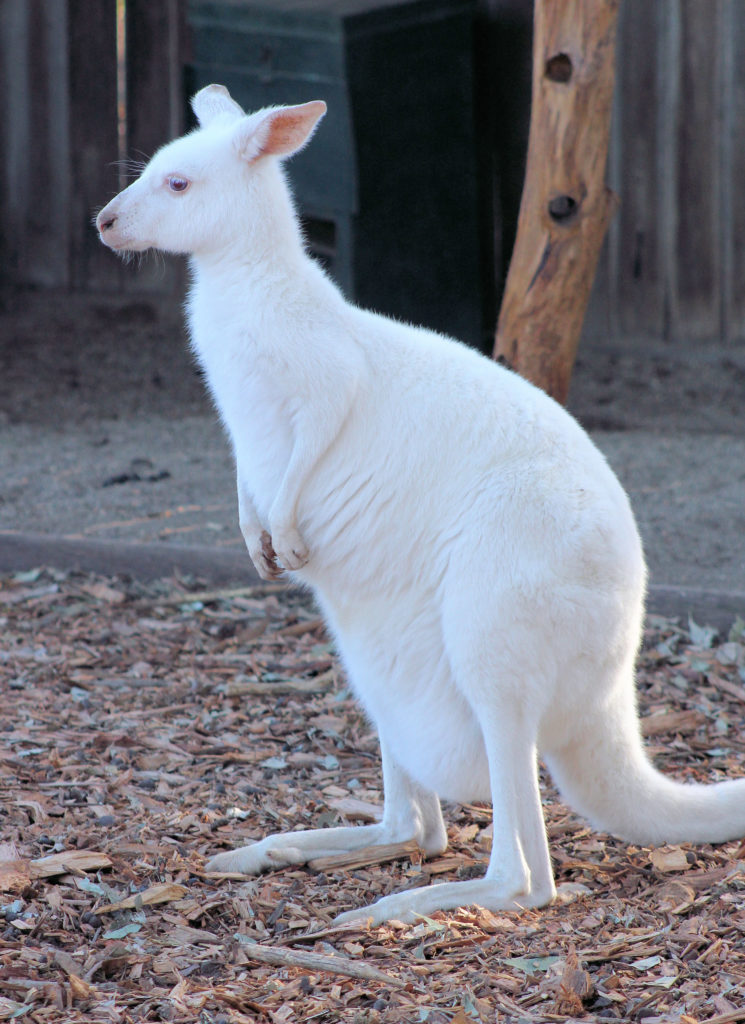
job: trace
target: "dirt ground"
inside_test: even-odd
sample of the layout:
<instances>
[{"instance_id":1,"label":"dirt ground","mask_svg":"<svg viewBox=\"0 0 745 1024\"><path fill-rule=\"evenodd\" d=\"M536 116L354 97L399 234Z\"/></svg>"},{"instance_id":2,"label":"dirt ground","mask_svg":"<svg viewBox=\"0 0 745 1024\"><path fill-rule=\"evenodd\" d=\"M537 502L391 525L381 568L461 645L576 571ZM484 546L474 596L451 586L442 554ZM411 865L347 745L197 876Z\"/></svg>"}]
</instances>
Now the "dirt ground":
<instances>
[{"instance_id":1,"label":"dirt ground","mask_svg":"<svg viewBox=\"0 0 745 1024\"><path fill-rule=\"evenodd\" d=\"M26 291L5 293L0 299L0 530L239 548L231 455L189 353L178 298L155 307L148 299ZM684 346L635 342L613 347L587 340L580 350L569 407L592 434L629 491L645 542L652 583L743 592L745 583L745 346Z\"/></svg>"},{"instance_id":2,"label":"dirt ground","mask_svg":"<svg viewBox=\"0 0 745 1024\"><path fill-rule=\"evenodd\" d=\"M0 1020L129 1022L167 1020L182 1024L282 1024L294 1020L455 1024L610 1020L662 1024L730 1024L745 1019L743 844L643 849L594 832L567 810L545 778L545 808L561 899L549 909L511 916L470 909L404 926L332 928L333 914L407 886L483 873L490 842L490 808L446 806L450 852L429 862L413 849L394 851L394 858L275 872L257 881L210 877L203 869L208 854L271 830L374 819L381 798L377 745L350 696L315 610L296 594L266 589L223 592L182 579L145 585L133 580L29 568L0 579L1 786L0 906ZM0 299L0 530L206 545L239 552L230 453L187 351L177 303L159 310L142 301L25 292ZM570 403L628 487L645 537L654 580L745 590L745 360L738 350L681 351L641 345L583 347ZM745 654L742 625L720 635L650 619L639 671L644 730L657 765L677 776L708 781L742 775Z\"/></svg>"},{"instance_id":3,"label":"dirt ground","mask_svg":"<svg viewBox=\"0 0 745 1024\"><path fill-rule=\"evenodd\" d=\"M551 907L511 914L470 907L404 924L333 926L335 914L408 887L481 876L488 860L492 835L490 806L445 804L449 850L429 859L410 843L273 871L255 879L206 873L207 856L274 831L376 821L382 798L377 743L349 691L317 612L306 597L272 585L221 591L174 579L144 586L131 580L38 570L0 578L0 734L0 1019L45 1024L126 1024L164 1020L179 1024L287 1024L303 1021L373 1024L545 1024L583 1020L667 1024L731 1024L745 1019L745 844L634 846L593 830L563 804L548 778L543 779L544 807L559 896ZM657 767L676 778L709 782L743 775L745 751L739 728L745 696L745 622L717 642L711 633L655 619L647 628L638 670L642 729Z\"/></svg>"}]
</instances>

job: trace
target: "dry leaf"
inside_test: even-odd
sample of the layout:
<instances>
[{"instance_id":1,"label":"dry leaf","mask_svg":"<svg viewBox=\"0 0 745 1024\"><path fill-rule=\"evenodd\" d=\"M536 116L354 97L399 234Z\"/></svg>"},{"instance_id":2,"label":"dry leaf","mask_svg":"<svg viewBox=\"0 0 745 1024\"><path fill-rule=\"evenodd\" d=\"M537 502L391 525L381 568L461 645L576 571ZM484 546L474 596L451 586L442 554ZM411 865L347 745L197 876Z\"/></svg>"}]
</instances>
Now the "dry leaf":
<instances>
[{"instance_id":1,"label":"dry leaf","mask_svg":"<svg viewBox=\"0 0 745 1024\"><path fill-rule=\"evenodd\" d=\"M72 973L68 975L71 995L74 1002L90 998L95 990L92 985L85 981L78 975Z\"/></svg>"},{"instance_id":2,"label":"dry leaf","mask_svg":"<svg viewBox=\"0 0 745 1024\"><path fill-rule=\"evenodd\" d=\"M680 846L667 846L654 849L650 851L649 858L655 869L661 873L673 873L687 870L690 866L686 853Z\"/></svg>"},{"instance_id":3,"label":"dry leaf","mask_svg":"<svg viewBox=\"0 0 745 1024\"><path fill-rule=\"evenodd\" d=\"M492 848L494 827L493 822L481 829L476 838L476 843L479 848L487 852L490 852Z\"/></svg>"},{"instance_id":4,"label":"dry leaf","mask_svg":"<svg viewBox=\"0 0 745 1024\"><path fill-rule=\"evenodd\" d=\"M80 589L85 593L93 597L98 600L106 602L110 604L119 604L125 601L125 594L117 590L102 582L83 584Z\"/></svg>"},{"instance_id":5,"label":"dry leaf","mask_svg":"<svg viewBox=\"0 0 745 1024\"><path fill-rule=\"evenodd\" d=\"M588 971L581 967L576 952L570 951L566 959L559 984L559 988L555 1002L554 1012L560 1015L573 1016L580 1016L584 1014L585 1005L593 1000L595 993L595 985Z\"/></svg>"},{"instance_id":6,"label":"dry leaf","mask_svg":"<svg viewBox=\"0 0 745 1024\"><path fill-rule=\"evenodd\" d=\"M339 798L326 800L329 807L340 812L350 819L373 822L382 820L382 807L378 805L349 796Z\"/></svg>"},{"instance_id":7,"label":"dry leaf","mask_svg":"<svg viewBox=\"0 0 745 1024\"><path fill-rule=\"evenodd\" d=\"M119 902L100 906L92 912L99 915L118 911L139 909L143 906L150 906L174 901L182 898L188 893L187 889L181 885L170 883L163 883L154 885Z\"/></svg>"},{"instance_id":8,"label":"dry leaf","mask_svg":"<svg viewBox=\"0 0 745 1024\"><path fill-rule=\"evenodd\" d=\"M651 737L668 733L676 733L685 734L694 732L701 726L706 723L706 716L695 710L685 710L683 711L671 711L644 717L641 721L641 732L646 737Z\"/></svg>"},{"instance_id":9,"label":"dry leaf","mask_svg":"<svg viewBox=\"0 0 745 1024\"><path fill-rule=\"evenodd\" d=\"M660 909L668 911L684 910L694 902L696 895L693 887L678 879L667 882L656 894L657 903Z\"/></svg>"},{"instance_id":10,"label":"dry leaf","mask_svg":"<svg viewBox=\"0 0 745 1024\"><path fill-rule=\"evenodd\" d=\"M28 860L21 859L0 861L0 892L20 894L31 884L32 876Z\"/></svg>"}]
</instances>

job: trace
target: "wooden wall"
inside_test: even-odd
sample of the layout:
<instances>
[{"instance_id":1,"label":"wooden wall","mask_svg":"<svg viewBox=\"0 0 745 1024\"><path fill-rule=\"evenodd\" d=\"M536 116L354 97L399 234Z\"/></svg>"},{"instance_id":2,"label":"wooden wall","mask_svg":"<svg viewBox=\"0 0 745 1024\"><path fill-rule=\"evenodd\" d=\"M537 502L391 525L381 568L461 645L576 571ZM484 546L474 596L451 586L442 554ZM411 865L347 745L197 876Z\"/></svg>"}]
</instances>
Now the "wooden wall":
<instances>
[{"instance_id":1,"label":"wooden wall","mask_svg":"<svg viewBox=\"0 0 745 1024\"><path fill-rule=\"evenodd\" d=\"M745 5L739 0L621 0L616 101L608 180L621 197L621 209L611 226L586 322L585 339L645 337L710 341L745 339ZM1 0L0 5L0 93L5 101L0 126L0 281L90 289L167 287L173 276L153 264L124 275L117 260L100 246L91 223L92 212L118 190L117 148L116 0ZM497 281L506 268L519 198L529 93L531 0L481 0L481 68L477 112L487 136L495 141L494 189L485 188L484 219L496 248ZM186 0L127 0L128 156L145 156L183 127Z\"/></svg>"},{"instance_id":2,"label":"wooden wall","mask_svg":"<svg viewBox=\"0 0 745 1024\"><path fill-rule=\"evenodd\" d=\"M0 94L3 98L3 115L0 119L0 280L12 283L80 289L107 289L132 286L133 275L122 274L119 260L101 247L92 224L93 213L119 190L117 88L117 0L2 0L0 7ZM126 0L128 108L127 153L147 154L182 127L183 6L179 0ZM160 269L140 275L136 288L167 285L170 276Z\"/></svg>"},{"instance_id":3,"label":"wooden wall","mask_svg":"<svg viewBox=\"0 0 745 1024\"><path fill-rule=\"evenodd\" d=\"M622 0L617 53L617 84L608 181L622 199L620 209L611 227L585 334L703 341L745 341L745 5L731 0Z\"/></svg>"}]
</instances>

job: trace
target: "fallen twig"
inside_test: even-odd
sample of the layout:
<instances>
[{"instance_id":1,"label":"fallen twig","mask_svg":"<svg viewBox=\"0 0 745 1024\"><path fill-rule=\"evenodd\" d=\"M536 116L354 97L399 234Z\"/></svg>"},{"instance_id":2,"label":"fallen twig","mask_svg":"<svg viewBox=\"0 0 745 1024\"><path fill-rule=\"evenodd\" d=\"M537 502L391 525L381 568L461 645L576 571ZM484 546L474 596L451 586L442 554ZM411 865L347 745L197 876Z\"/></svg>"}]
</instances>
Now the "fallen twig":
<instances>
[{"instance_id":1,"label":"fallen twig","mask_svg":"<svg viewBox=\"0 0 745 1024\"><path fill-rule=\"evenodd\" d=\"M324 955L285 947L271 947L245 941L238 933L235 937L240 941L247 957L262 963L284 967L295 967L309 971L318 971L332 973L363 980L376 981L394 988L405 988L407 983L367 964L354 961L341 957Z\"/></svg>"},{"instance_id":2,"label":"fallen twig","mask_svg":"<svg viewBox=\"0 0 745 1024\"><path fill-rule=\"evenodd\" d=\"M272 681L248 680L233 680L228 683L225 688L226 695L232 697L245 695L262 696L276 696L297 693L318 693L330 689L336 681L338 673L336 669L331 669L315 677L296 679L287 679Z\"/></svg>"}]
</instances>

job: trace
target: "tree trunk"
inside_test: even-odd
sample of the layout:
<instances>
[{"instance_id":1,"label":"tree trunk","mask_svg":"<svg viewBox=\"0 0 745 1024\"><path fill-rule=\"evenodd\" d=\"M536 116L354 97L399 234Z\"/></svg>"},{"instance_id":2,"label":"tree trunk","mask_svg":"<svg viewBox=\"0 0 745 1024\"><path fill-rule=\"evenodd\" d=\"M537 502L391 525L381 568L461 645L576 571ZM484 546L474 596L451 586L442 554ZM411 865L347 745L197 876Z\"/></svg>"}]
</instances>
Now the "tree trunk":
<instances>
[{"instance_id":1,"label":"tree trunk","mask_svg":"<svg viewBox=\"0 0 745 1024\"><path fill-rule=\"evenodd\" d=\"M533 58L532 108L526 174L515 242L497 329L494 357L542 388L562 404L566 404L572 368L602 242L618 199L604 184L612 106L615 36L620 0L535 0Z\"/></svg>"}]
</instances>

